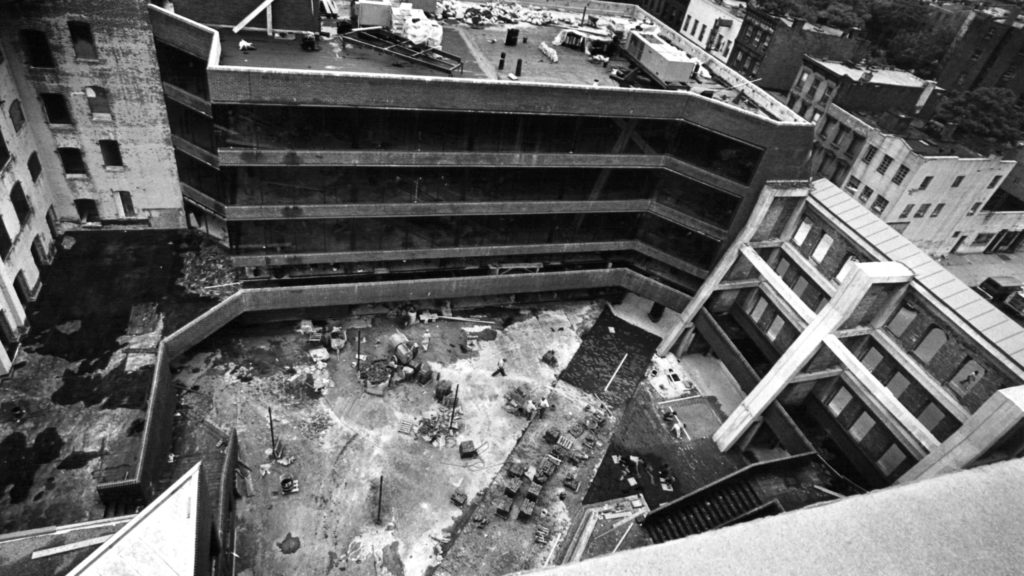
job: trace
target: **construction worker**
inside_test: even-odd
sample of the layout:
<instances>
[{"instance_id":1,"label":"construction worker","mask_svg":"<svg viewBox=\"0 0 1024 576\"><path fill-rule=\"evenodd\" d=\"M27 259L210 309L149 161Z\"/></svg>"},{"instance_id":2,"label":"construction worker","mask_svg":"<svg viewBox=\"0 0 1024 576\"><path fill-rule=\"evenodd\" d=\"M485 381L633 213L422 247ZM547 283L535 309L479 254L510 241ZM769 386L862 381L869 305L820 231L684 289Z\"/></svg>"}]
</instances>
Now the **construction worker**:
<instances>
[{"instance_id":1,"label":"construction worker","mask_svg":"<svg viewBox=\"0 0 1024 576\"><path fill-rule=\"evenodd\" d=\"M543 418L546 411L550 406L546 397L542 397L539 402L538 414L538 418Z\"/></svg>"},{"instance_id":2,"label":"construction worker","mask_svg":"<svg viewBox=\"0 0 1024 576\"><path fill-rule=\"evenodd\" d=\"M528 419L532 419L533 415L537 408L536 404L531 399L527 401L524 407L524 411L525 415Z\"/></svg>"},{"instance_id":3,"label":"construction worker","mask_svg":"<svg viewBox=\"0 0 1024 576\"><path fill-rule=\"evenodd\" d=\"M685 425L677 419L672 427L672 431L673 435L677 438L682 438L685 431Z\"/></svg>"},{"instance_id":4,"label":"construction worker","mask_svg":"<svg viewBox=\"0 0 1024 576\"><path fill-rule=\"evenodd\" d=\"M506 359L502 358L499 362L496 370L492 373L492 377L495 377L499 375L503 376L507 376L504 366L505 368Z\"/></svg>"}]
</instances>

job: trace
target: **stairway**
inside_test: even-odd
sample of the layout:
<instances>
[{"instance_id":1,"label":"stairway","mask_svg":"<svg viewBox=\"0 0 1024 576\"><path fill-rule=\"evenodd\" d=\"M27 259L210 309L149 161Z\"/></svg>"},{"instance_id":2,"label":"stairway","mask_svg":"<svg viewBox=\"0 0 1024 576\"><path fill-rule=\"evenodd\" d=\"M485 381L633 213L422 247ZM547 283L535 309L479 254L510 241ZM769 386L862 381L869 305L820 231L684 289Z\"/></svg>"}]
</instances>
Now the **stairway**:
<instances>
[{"instance_id":1,"label":"stairway","mask_svg":"<svg viewBox=\"0 0 1024 576\"><path fill-rule=\"evenodd\" d=\"M644 522L644 526L649 532L656 543L680 538L714 529L745 515L763 504L761 499L746 480L740 477L734 477L725 482L713 484L652 512Z\"/></svg>"}]
</instances>

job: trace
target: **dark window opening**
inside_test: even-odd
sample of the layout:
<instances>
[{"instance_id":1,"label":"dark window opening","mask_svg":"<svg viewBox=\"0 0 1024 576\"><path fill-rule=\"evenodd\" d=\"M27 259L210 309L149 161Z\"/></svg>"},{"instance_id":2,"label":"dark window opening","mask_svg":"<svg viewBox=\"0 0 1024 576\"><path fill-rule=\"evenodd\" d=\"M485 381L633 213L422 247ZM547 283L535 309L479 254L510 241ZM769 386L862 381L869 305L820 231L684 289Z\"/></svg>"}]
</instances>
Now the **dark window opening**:
<instances>
[{"instance_id":1,"label":"dark window opening","mask_svg":"<svg viewBox=\"0 0 1024 576\"><path fill-rule=\"evenodd\" d=\"M10 197L19 221L22 225L26 224L31 214L31 207L26 197L20 182L17 182L12 189Z\"/></svg>"},{"instance_id":2,"label":"dark window opening","mask_svg":"<svg viewBox=\"0 0 1024 576\"><path fill-rule=\"evenodd\" d=\"M118 142L114 140L99 140L104 166L123 166L123 162Z\"/></svg>"},{"instance_id":3,"label":"dark window opening","mask_svg":"<svg viewBox=\"0 0 1024 576\"><path fill-rule=\"evenodd\" d=\"M135 217L136 213L132 198L131 193L127 191L118 191L118 195L122 206L123 212L125 217Z\"/></svg>"},{"instance_id":4,"label":"dark window opening","mask_svg":"<svg viewBox=\"0 0 1024 576\"><path fill-rule=\"evenodd\" d=\"M3 222L1 217L0 220L0 256L5 260L8 256L12 247L12 241L5 224Z\"/></svg>"},{"instance_id":5,"label":"dark window opening","mask_svg":"<svg viewBox=\"0 0 1024 576\"><path fill-rule=\"evenodd\" d=\"M947 341L947 337L945 333L941 328L933 327L927 333L914 350L915 355L925 364L930 363Z\"/></svg>"},{"instance_id":6,"label":"dark window opening","mask_svg":"<svg viewBox=\"0 0 1024 576\"><path fill-rule=\"evenodd\" d=\"M31 176L33 182L36 182L41 173L42 169L37 153L33 152L30 156L27 163L28 169Z\"/></svg>"},{"instance_id":7,"label":"dark window opening","mask_svg":"<svg viewBox=\"0 0 1024 576\"><path fill-rule=\"evenodd\" d=\"M68 24L74 51L77 58L84 59L96 59L97 55L92 33L89 23L74 21L70 21Z\"/></svg>"},{"instance_id":8,"label":"dark window opening","mask_svg":"<svg viewBox=\"0 0 1024 576\"><path fill-rule=\"evenodd\" d=\"M20 131L25 121L24 115L20 101L21 100L14 100L9 109L9 115L13 126L16 132Z\"/></svg>"},{"instance_id":9,"label":"dark window opening","mask_svg":"<svg viewBox=\"0 0 1024 576\"><path fill-rule=\"evenodd\" d=\"M77 148L58 148L58 154L60 157L66 174L86 174L87 172L81 150Z\"/></svg>"},{"instance_id":10,"label":"dark window opening","mask_svg":"<svg viewBox=\"0 0 1024 576\"><path fill-rule=\"evenodd\" d=\"M48 122L52 124L72 124L72 118L65 98L62 94L56 93L42 93L40 96Z\"/></svg>"},{"instance_id":11,"label":"dark window opening","mask_svg":"<svg viewBox=\"0 0 1024 576\"><path fill-rule=\"evenodd\" d=\"M80 219L83 222L99 222L99 215L97 205L94 200L86 199L76 199L74 204Z\"/></svg>"},{"instance_id":12,"label":"dark window opening","mask_svg":"<svg viewBox=\"0 0 1024 576\"><path fill-rule=\"evenodd\" d=\"M20 38L23 52L25 53L26 62L29 66L43 68L51 68L55 67L55 61L48 41L45 32L37 30L20 30Z\"/></svg>"},{"instance_id":13,"label":"dark window opening","mask_svg":"<svg viewBox=\"0 0 1024 576\"><path fill-rule=\"evenodd\" d=\"M0 168L4 167L10 158L10 154L8 149L6 146L2 133L0 133Z\"/></svg>"}]
</instances>

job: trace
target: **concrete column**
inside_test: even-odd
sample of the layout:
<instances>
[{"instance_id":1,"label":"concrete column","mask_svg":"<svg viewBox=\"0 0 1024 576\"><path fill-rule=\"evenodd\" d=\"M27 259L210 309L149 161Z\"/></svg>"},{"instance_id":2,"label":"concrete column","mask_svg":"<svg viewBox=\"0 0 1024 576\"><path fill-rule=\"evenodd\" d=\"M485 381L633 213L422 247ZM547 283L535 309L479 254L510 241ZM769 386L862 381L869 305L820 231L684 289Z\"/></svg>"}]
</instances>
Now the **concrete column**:
<instances>
[{"instance_id":1,"label":"concrete column","mask_svg":"<svg viewBox=\"0 0 1024 576\"><path fill-rule=\"evenodd\" d=\"M779 396L817 352L826 338L836 331L853 312L871 287L876 284L907 282L913 277L912 272L901 264L893 262L872 262L868 263L858 263L848 275L828 304L809 322L807 326L751 392L715 433L713 438L721 451L727 451L733 448L755 421Z\"/></svg>"},{"instance_id":2,"label":"concrete column","mask_svg":"<svg viewBox=\"0 0 1024 576\"><path fill-rule=\"evenodd\" d=\"M994 394L955 432L938 447L926 456L896 481L901 484L927 479L949 472L957 471L969 466L987 453L1009 434L1019 430L1024 420L1024 385L999 390Z\"/></svg>"},{"instance_id":3,"label":"concrete column","mask_svg":"<svg viewBox=\"0 0 1024 576\"><path fill-rule=\"evenodd\" d=\"M681 320L663 339L655 352L660 356L666 356L686 330L692 327L692 323L697 313L716 290L736 261L742 248L750 241L767 213L776 196L773 190L766 186L761 192L747 220L737 236L724 252L715 267L706 278L680 315ZM684 353L690 342L684 347L680 347Z\"/></svg>"}]
</instances>

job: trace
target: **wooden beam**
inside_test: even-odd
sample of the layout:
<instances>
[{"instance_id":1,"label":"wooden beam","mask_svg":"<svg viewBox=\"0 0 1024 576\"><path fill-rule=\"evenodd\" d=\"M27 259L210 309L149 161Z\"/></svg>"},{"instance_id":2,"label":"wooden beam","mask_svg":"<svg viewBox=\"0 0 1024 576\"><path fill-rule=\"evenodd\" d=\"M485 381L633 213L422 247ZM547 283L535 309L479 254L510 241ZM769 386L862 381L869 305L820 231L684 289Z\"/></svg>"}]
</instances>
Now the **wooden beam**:
<instances>
[{"instance_id":1,"label":"wooden beam","mask_svg":"<svg viewBox=\"0 0 1024 576\"><path fill-rule=\"evenodd\" d=\"M233 33L237 34L254 19L258 16L259 13L265 9L268 9L275 0L263 0L259 5L236 25L232 30Z\"/></svg>"}]
</instances>

